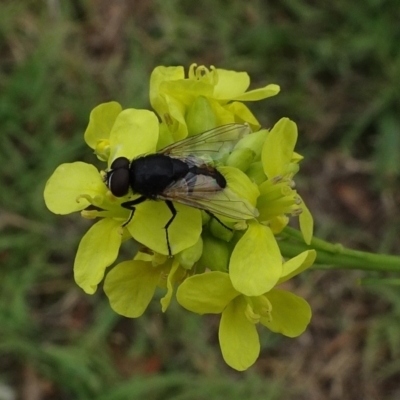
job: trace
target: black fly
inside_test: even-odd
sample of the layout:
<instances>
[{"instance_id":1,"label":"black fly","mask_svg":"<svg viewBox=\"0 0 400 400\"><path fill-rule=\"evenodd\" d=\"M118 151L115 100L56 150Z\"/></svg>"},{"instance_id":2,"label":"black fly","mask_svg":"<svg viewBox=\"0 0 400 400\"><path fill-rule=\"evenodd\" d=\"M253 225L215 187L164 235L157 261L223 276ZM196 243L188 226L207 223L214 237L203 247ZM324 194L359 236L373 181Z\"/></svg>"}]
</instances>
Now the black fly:
<instances>
[{"instance_id":1,"label":"black fly","mask_svg":"<svg viewBox=\"0 0 400 400\"><path fill-rule=\"evenodd\" d=\"M229 154L240 139L251 132L250 128L246 125L238 124L228 124L185 139L168 146L156 153L142 156L130 161L125 156L115 159L105 177L107 185L113 195L119 197L127 195L130 189L140 197L125 202L120 205L132 212L128 220L124 225L128 224L132 218L137 205L147 200L164 200L172 215L165 226L168 251L171 257L171 251L168 234L168 229L177 214L173 201L204 210L212 215L217 214L239 220L254 218L257 214L257 210L248 202L229 189L225 177L213 166L214 162L222 159Z\"/></svg>"}]
</instances>

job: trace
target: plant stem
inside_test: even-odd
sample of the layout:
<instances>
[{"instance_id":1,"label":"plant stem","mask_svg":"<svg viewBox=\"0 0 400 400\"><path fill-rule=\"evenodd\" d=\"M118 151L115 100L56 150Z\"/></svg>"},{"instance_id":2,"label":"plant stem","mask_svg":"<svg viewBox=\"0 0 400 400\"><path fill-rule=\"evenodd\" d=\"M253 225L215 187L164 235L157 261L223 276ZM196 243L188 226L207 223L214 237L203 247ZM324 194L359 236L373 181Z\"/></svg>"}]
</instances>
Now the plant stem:
<instances>
[{"instance_id":1,"label":"plant stem","mask_svg":"<svg viewBox=\"0 0 400 400\"><path fill-rule=\"evenodd\" d=\"M400 256L389 255L372 253L348 249L340 244L333 244L318 238L313 238L308 246L304 241L301 232L287 226L280 235L284 240L278 241L279 246L283 256L292 257L305 250L314 249L318 252L315 264L323 264L324 266L314 266L314 268L339 269L356 269L385 272L385 271L400 272Z\"/></svg>"}]
</instances>

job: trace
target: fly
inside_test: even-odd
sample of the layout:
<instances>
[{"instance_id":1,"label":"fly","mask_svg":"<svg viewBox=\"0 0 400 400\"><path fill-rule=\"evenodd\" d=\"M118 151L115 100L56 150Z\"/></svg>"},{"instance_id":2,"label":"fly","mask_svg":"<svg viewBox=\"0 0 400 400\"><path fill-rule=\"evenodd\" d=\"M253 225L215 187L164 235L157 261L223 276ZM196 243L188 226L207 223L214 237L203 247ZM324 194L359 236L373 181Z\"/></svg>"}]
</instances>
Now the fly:
<instances>
[{"instance_id":1,"label":"fly","mask_svg":"<svg viewBox=\"0 0 400 400\"><path fill-rule=\"evenodd\" d=\"M173 222L177 214L173 202L180 203L203 210L215 217L221 224L225 226L215 215L216 214L239 220L250 219L257 216L258 212L247 200L240 198L237 194L230 190L225 178L213 164L231 152L238 141L251 132L249 125L239 124L228 124L184 139L162 149L157 153L141 156L131 161L124 157L119 157L114 160L105 178L106 185L114 196L122 197L128 194L129 190L140 195L138 198L124 202L121 206L131 211L131 215L124 225L128 224L133 217L137 205L147 200L159 200L164 201L172 214L165 226L168 254L172 256L168 233L168 229Z\"/></svg>"}]
</instances>

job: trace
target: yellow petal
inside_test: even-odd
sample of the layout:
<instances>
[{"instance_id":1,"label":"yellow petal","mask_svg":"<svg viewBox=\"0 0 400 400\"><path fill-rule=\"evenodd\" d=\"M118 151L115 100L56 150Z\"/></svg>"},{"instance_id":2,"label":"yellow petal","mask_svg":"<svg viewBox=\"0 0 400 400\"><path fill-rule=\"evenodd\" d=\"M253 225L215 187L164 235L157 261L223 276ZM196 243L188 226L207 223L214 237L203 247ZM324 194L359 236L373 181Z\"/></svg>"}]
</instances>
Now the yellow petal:
<instances>
[{"instance_id":1,"label":"yellow petal","mask_svg":"<svg viewBox=\"0 0 400 400\"><path fill-rule=\"evenodd\" d=\"M227 108L226 106L222 105L217 101L214 99L209 98L211 99L208 99L214 114L216 118L216 126L220 126L236 122L234 113Z\"/></svg>"},{"instance_id":2,"label":"yellow petal","mask_svg":"<svg viewBox=\"0 0 400 400\"><path fill-rule=\"evenodd\" d=\"M314 224L312 215L308 208L307 207L304 201L302 200L301 206L302 212L299 216L299 218L300 228L303 235L304 240L306 244L310 244L313 236L313 224Z\"/></svg>"},{"instance_id":3,"label":"yellow petal","mask_svg":"<svg viewBox=\"0 0 400 400\"><path fill-rule=\"evenodd\" d=\"M239 72L222 69L216 69L218 79L217 83L214 88L213 97L219 100L224 100L228 101L239 97L246 91L250 84L250 78L246 72Z\"/></svg>"},{"instance_id":4,"label":"yellow petal","mask_svg":"<svg viewBox=\"0 0 400 400\"><path fill-rule=\"evenodd\" d=\"M304 159L304 156L303 156L296 152L293 152L292 158L291 161L293 163L298 163Z\"/></svg>"},{"instance_id":5,"label":"yellow petal","mask_svg":"<svg viewBox=\"0 0 400 400\"><path fill-rule=\"evenodd\" d=\"M173 143L174 143L174 139L173 135L165 122L161 122L159 126L159 136L156 150L158 151L163 148L168 146Z\"/></svg>"},{"instance_id":6,"label":"yellow petal","mask_svg":"<svg viewBox=\"0 0 400 400\"><path fill-rule=\"evenodd\" d=\"M162 118L167 124L173 136L175 142L183 139L187 137L188 131L185 118L186 112L186 106L175 98L172 96L164 95L168 109L168 111L165 115L161 116Z\"/></svg>"},{"instance_id":7,"label":"yellow petal","mask_svg":"<svg viewBox=\"0 0 400 400\"><path fill-rule=\"evenodd\" d=\"M231 112L235 117L235 123L248 123L253 131L258 131L261 125L249 109L244 103L238 102L232 102L224 107Z\"/></svg>"},{"instance_id":8,"label":"yellow petal","mask_svg":"<svg viewBox=\"0 0 400 400\"><path fill-rule=\"evenodd\" d=\"M268 327L271 331L279 333L289 337L296 337L303 333L310 322L312 314L310 306L304 299L284 290L276 289L272 289L266 296L272 305L271 318L262 317L260 321L264 326Z\"/></svg>"},{"instance_id":9,"label":"yellow petal","mask_svg":"<svg viewBox=\"0 0 400 400\"><path fill-rule=\"evenodd\" d=\"M214 114L213 110L207 98L203 96L198 96L188 108L186 115L186 121L189 135L195 135L207 131L216 127L216 118Z\"/></svg>"},{"instance_id":10,"label":"yellow petal","mask_svg":"<svg viewBox=\"0 0 400 400\"><path fill-rule=\"evenodd\" d=\"M223 312L222 315L219 330L219 339L223 357L226 363L233 368L239 371L245 370L255 363L259 355L260 349L260 345L257 331L255 325L249 321L245 314L246 303L241 295L233 300Z\"/></svg>"},{"instance_id":11,"label":"yellow petal","mask_svg":"<svg viewBox=\"0 0 400 400\"><path fill-rule=\"evenodd\" d=\"M282 275L278 282L278 283L282 283L295 276L302 272L311 266L314 262L316 258L316 254L317 254L315 250L308 250L301 253L295 257L287 261L283 264L283 268Z\"/></svg>"},{"instance_id":12,"label":"yellow petal","mask_svg":"<svg viewBox=\"0 0 400 400\"><path fill-rule=\"evenodd\" d=\"M160 95L159 88L161 83L167 81L173 81L181 79L184 79L184 68L181 66L174 67L170 67L158 66L153 71L150 78L150 101L152 106L157 113L161 116L168 111L165 101Z\"/></svg>"},{"instance_id":13,"label":"yellow petal","mask_svg":"<svg viewBox=\"0 0 400 400\"><path fill-rule=\"evenodd\" d=\"M183 102L181 98L182 94L177 94L178 89L180 90L179 82L184 81L184 71L183 67L165 67L161 66L154 69L151 76L150 83L150 101L152 106L162 120L169 128L175 141L181 140L187 136L187 129L185 120L186 108L185 101L188 101L183 94ZM193 101L193 96L190 96L189 102Z\"/></svg>"},{"instance_id":14,"label":"yellow petal","mask_svg":"<svg viewBox=\"0 0 400 400\"><path fill-rule=\"evenodd\" d=\"M161 272L161 268L154 268L150 262L140 261L135 260L133 261L126 261L117 265L107 274L104 285L104 290L109 299L112 309L119 314L129 318L136 318L142 315L153 297Z\"/></svg>"},{"instance_id":15,"label":"yellow petal","mask_svg":"<svg viewBox=\"0 0 400 400\"><path fill-rule=\"evenodd\" d=\"M186 279L177 289L177 301L185 308L195 313L201 314L217 314L222 312L229 303L239 294L233 287L227 273L216 271L193 276Z\"/></svg>"},{"instance_id":16,"label":"yellow petal","mask_svg":"<svg viewBox=\"0 0 400 400\"><path fill-rule=\"evenodd\" d=\"M293 152L297 139L297 127L295 123L287 118L281 118L276 124L270 132L265 141L262 152L262 159L264 170L268 178L271 179L280 175L285 175L287 167L288 168L292 158Z\"/></svg>"},{"instance_id":17,"label":"yellow petal","mask_svg":"<svg viewBox=\"0 0 400 400\"><path fill-rule=\"evenodd\" d=\"M279 86L275 84L270 84L266 86L265 87L249 91L239 96L233 97L232 98L233 100L242 101L256 101L264 99L278 94L280 90Z\"/></svg>"},{"instance_id":18,"label":"yellow petal","mask_svg":"<svg viewBox=\"0 0 400 400\"><path fill-rule=\"evenodd\" d=\"M222 166L218 169L224 176L227 182L227 186L241 198L245 199L249 201L251 205L255 206L257 202L257 199L260 194L258 188L248 177L245 173L238 169L233 167L226 166Z\"/></svg>"},{"instance_id":19,"label":"yellow petal","mask_svg":"<svg viewBox=\"0 0 400 400\"><path fill-rule=\"evenodd\" d=\"M168 251L165 226L172 217L172 213L163 201L146 201L138 206L136 210L132 221L127 227L132 236L138 241L154 251L168 256ZM175 218L168 229L169 238L172 254L176 254L185 249L194 245L198 240L200 236L202 228L201 221L201 214L199 210L176 203L174 203L177 213Z\"/></svg>"},{"instance_id":20,"label":"yellow petal","mask_svg":"<svg viewBox=\"0 0 400 400\"><path fill-rule=\"evenodd\" d=\"M282 215L274 217L270 220L269 221L269 225L271 229L275 236L276 235L278 234L288 225L289 221L289 217L288 217L285 215Z\"/></svg>"},{"instance_id":21,"label":"yellow petal","mask_svg":"<svg viewBox=\"0 0 400 400\"><path fill-rule=\"evenodd\" d=\"M44 192L44 197L46 205L51 212L63 215L82 210L86 208L90 203L84 198L79 198L82 194L86 194L92 197L105 195L107 188L102 180L99 172L93 165L79 162L69 163L59 165L47 182Z\"/></svg>"},{"instance_id":22,"label":"yellow petal","mask_svg":"<svg viewBox=\"0 0 400 400\"><path fill-rule=\"evenodd\" d=\"M113 263L117 258L122 239L121 232L121 223L110 218L105 218L92 226L82 239L79 245L74 264L74 275L76 283L88 294L93 294L96 290L99 283L104 278L105 269Z\"/></svg>"},{"instance_id":23,"label":"yellow petal","mask_svg":"<svg viewBox=\"0 0 400 400\"><path fill-rule=\"evenodd\" d=\"M254 221L250 221L248 229L236 245L232 253L230 262L229 271L233 286L238 291L248 296L259 296L270 290L275 286L282 273L282 257L274 236L270 228Z\"/></svg>"},{"instance_id":24,"label":"yellow petal","mask_svg":"<svg viewBox=\"0 0 400 400\"><path fill-rule=\"evenodd\" d=\"M104 282L104 290L110 301L111 308L117 313L129 318L136 318L141 316L145 311L150 302L153 297L161 271L161 268L154 268L150 262L140 261L126 261L117 265L108 273Z\"/></svg>"},{"instance_id":25,"label":"yellow petal","mask_svg":"<svg viewBox=\"0 0 400 400\"><path fill-rule=\"evenodd\" d=\"M187 107L192 104L195 99L200 96L210 97L212 96L213 88L210 84L203 80L190 80L186 79L184 80L180 80L167 82L163 82L160 86L160 91L163 96L169 96L174 97Z\"/></svg>"},{"instance_id":26,"label":"yellow petal","mask_svg":"<svg viewBox=\"0 0 400 400\"><path fill-rule=\"evenodd\" d=\"M93 149L95 149L98 142L104 140L108 140L110 135L111 130L116 119L118 115L122 110L122 108L120 104L114 101L105 103L99 105L92 110L90 114L89 123L84 135L84 138L87 144Z\"/></svg>"},{"instance_id":27,"label":"yellow petal","mask_svg":"<svg viewBox=\"0 0 400 400\"><path fill-rule=\"evenodd\" d=\"M156 116L153 112L147 110L127 109L119 114L113 126L110 136L110 141L111 153L109 161L109 166L117 157L125 157L131 160L136 157L142 155L155 152L158 139L158 120Z\"/></svg>"},{"instance_id":28,"label":"yellow petal","mask_svg":"<svg viewBox=\"0 0 400 400\"><path fill-rule=\"evenodd\" d=\"M174 288L174 284L177 282L182 280L184 276L185 272L182 268L180 268L179 262L175 259L174 258L170 272L168 273L167 282L167 292L166 294L160 301L162 308L162 312L165 312L169 306L172 299Z\"/></svg>"}]
</instances>

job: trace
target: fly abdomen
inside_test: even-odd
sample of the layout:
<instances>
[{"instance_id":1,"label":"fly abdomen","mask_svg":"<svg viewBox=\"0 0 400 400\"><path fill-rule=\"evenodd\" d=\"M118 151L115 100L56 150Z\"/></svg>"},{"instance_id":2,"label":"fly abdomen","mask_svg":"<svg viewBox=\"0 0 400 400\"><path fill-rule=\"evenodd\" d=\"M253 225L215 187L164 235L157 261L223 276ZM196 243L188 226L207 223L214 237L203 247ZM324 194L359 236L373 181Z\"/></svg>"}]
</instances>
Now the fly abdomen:
<instances>
[{"instance_id":1,"label":"fly abdomen","mask_svg":"<svg viewBox=\"0 0 400 400\"><path fill-rule=\"evenodd\" d=\"M227 185L227 183L225 177L216 169L212 167L206 167L208 166L201 167L193 166L191 167L190 167L189 171L195 175L202 175L210 177L214 179L219 187L223 190Z\"/></svg>"}]
</instances>

